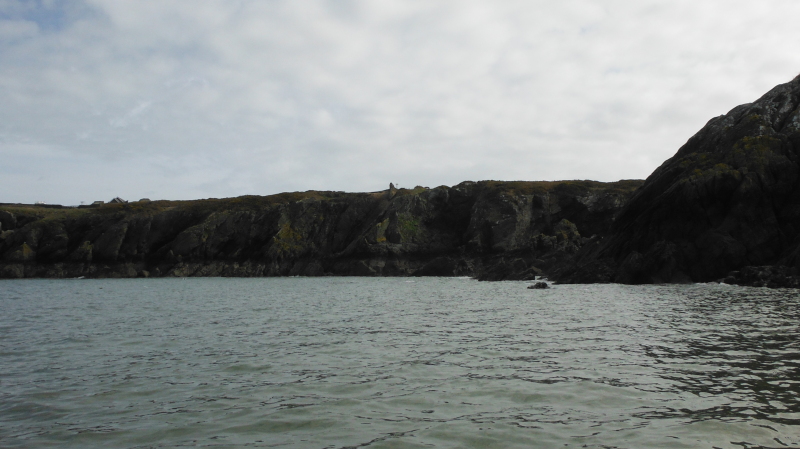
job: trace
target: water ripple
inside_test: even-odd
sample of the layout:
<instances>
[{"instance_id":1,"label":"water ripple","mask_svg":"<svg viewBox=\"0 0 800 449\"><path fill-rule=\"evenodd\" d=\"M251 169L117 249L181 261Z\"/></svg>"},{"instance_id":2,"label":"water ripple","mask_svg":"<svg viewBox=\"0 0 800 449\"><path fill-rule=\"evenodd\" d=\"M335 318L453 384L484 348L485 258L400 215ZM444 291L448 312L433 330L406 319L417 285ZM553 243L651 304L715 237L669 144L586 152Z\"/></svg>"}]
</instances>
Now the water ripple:
<instances>
[{"instance_id":1,"label":"water ripple","mask_svg":"<svg viewBox=\"0 0 800 449\"><path fill-rule=\"evenodd\" d=\"M585 447L590 448L800 448L800 300L794 291L698 285L670 286L562 286L535 292L518 282L484 283L463 279L294 278L290 279L90 280L75 282L48 280L1 281L0 299L0 447L185 447L382 448L410 447L475 448Z\"/></svg>"}]
</instances>

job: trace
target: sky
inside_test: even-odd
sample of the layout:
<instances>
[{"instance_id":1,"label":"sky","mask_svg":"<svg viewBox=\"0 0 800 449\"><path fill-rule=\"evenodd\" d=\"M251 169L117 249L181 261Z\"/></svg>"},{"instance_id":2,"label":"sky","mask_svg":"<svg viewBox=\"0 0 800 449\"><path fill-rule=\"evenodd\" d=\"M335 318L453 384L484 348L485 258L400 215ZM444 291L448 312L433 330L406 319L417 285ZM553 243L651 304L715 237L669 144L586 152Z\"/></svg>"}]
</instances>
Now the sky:
<instances>
[{"instance_id":1,"label":"sky","mask_svg":"<svg viewBox=\"0 0 800 449\"><path fill-rule=\"evenodd\" d=\"M401 187L452 185L468 180L644 179L710 119L757 98L800 73L800 0L669 0L523 0L259 0L0 0L0 201L73 205L120 197L128 200L217 198L307 190L380 191L391 182Z\"/></svg>"}]
</instances>

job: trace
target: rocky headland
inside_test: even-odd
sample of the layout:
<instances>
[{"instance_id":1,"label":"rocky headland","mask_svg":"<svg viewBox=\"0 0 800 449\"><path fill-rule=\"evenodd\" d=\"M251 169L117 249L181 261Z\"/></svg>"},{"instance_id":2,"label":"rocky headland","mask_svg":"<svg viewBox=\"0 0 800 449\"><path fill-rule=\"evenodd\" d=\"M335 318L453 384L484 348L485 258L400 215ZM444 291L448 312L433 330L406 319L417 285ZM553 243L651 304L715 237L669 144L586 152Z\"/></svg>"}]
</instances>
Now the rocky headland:
<instances>
[{"instance_id":1,"label":"rocky headland","mask_svg":"<svg viewBox=\"0 0 800 449\"><path fill-rule=\"evenodd\" d=\"M671 158L663 163L631 197L617 216L608 235L592 244L583 246L572 261L551 273L557 281L574 283L597 282L640 283L725 281L743 285L788 286L800 285L797 275L800 264L800 111L800 76L790 82L777 86L753 103L740 105L724 115L712 119Z\"/></svg>"}]
</instances>

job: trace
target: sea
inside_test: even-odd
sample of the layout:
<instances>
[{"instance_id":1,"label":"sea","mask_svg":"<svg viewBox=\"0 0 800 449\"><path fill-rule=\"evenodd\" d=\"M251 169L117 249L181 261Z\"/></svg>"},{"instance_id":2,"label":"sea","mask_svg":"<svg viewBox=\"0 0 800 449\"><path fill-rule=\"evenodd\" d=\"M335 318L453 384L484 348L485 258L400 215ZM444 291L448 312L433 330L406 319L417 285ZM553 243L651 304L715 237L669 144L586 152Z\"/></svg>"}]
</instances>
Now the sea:
<instances>
[{"instance_id":1,"label":"sea","mask_svg":"<svg viewBox=\"0 0 800 449\"><path fill-rule=\"evenodd\" d=\"M529 282L481 282L466 278L204 278L32 280L0 280L0 448L618 448L800 448L800 295L798 291L709 284L677 285L555 285L543 290L528 289Z\"/></svg>"}]
</instances>

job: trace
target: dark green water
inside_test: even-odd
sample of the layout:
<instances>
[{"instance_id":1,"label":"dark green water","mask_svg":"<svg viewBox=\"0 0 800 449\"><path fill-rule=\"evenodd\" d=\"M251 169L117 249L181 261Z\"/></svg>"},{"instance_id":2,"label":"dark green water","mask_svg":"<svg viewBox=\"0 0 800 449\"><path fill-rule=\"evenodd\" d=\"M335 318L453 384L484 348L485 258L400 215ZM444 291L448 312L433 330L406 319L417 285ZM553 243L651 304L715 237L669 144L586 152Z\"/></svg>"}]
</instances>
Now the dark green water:
<instances>
[{"instance_id":1,"label":"dark green water","mask_svg":"<svg viewBox=\"0 0 800 449\"><path fill-rule=\"evenodd\" d=\"M224 279L200 279L0 281L0 447L119 448L179 447L380 448L800 448L800 300L798 292L711 285L663 286L580 285L530 291L520 282L482 283L468 279L326 278Z\"/></svg>"}]
</instances>

